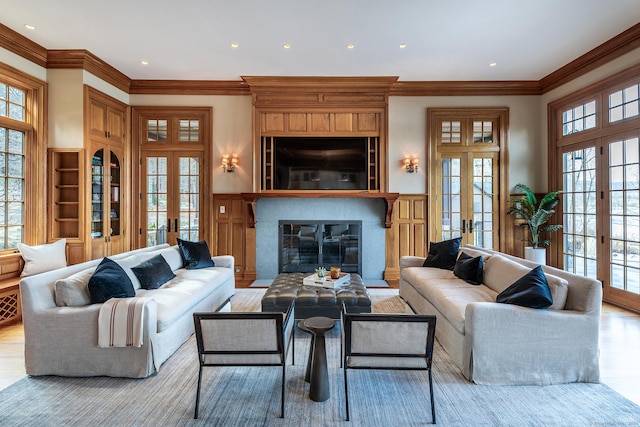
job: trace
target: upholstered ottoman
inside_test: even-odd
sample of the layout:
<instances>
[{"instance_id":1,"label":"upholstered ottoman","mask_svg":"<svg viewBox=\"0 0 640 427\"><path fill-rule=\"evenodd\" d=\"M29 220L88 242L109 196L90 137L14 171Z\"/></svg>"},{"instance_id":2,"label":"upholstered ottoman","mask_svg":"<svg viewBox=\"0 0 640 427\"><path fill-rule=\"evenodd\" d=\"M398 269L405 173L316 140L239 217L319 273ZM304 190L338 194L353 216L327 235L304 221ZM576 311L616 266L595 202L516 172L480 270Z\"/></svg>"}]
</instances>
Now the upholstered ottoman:
<instances>
[{"instance_id":1,"label":"upholstered ottoman","mask_svg":"<svg viewBox=\"0 0 640 427\"><path fill-rule=\"evenodd\" d=\"M295 319L304 319L316 316L324 316L339 320L343 302L346 306L348 311L354 313L371 313L371 301L361 277L357 274L350 273L350 281L334 288L326 288L303 285L303 279L311 273L282 273L277 276L264 295L261 302L262 312L286 311L291 301L295 299Z\"/></svg>"}]
</instances>

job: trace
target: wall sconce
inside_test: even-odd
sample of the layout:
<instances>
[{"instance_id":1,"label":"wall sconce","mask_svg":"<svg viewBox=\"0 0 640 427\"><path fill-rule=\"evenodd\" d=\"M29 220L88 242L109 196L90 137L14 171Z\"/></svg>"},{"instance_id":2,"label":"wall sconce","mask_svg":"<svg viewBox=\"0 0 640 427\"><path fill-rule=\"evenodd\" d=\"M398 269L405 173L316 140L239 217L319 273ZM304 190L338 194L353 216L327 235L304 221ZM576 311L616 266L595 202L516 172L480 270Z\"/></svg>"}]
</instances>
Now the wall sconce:
<instances>
[{"instance_id":1,"label":"wall sconce","mask_svg":"<svg viewBox=\"0 0 640 427\"><path fill-rule=\"evenodd\" d=\"M418 171L419 167L419 159L416 157L411 158L407 157L403 160L403 164L405 168L406 173L413 173Z\"/></svg>"},{"instance_id":2,"label":"wall sconce","mask_svg":"<svg viewBox=\"0 0 640 427\"><path fill-rule=\"evenodd\" d=\"M238 163L238 159L235 155L231 156L227 155L223 155L222 159L221 164L223 171L224 172L234 172L236 168Z\"/></svg>"}]
</instances>

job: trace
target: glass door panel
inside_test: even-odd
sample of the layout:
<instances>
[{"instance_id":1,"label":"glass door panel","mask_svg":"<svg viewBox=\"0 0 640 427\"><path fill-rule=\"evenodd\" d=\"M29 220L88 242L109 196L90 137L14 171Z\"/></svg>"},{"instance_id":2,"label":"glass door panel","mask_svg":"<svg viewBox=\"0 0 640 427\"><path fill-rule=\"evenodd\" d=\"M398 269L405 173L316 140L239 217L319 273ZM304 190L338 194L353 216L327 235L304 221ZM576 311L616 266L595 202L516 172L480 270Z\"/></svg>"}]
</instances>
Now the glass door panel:
<instances>
[{"instance_id":1,"label":"glass door panel","mask_svg":"<svg viewBox=\"0 0 640 427\"><path fill-rule=\"evenodd\" d=\"M473 158L472 194L473 217L469 222L468 226L469 228L468 232L473 235L472 243L477 246L492 249L494 248L494 241L493 237L495 230L495 225L499 222L493 217L497 214L494 208L497 191L497 181L494 177L495 173L495 163L493 158Z\"/></svg>"},{"instance_id":2,"label":"glass door panel","mask_svg":"<svg viewBox=\"0 0 640 427\"><path fill-rule=\"evenodd\" d=\"M199 237L200 192L201 184L200 161L200 157L179 157L179 164L179 229L177 230L180 238L184 240L197 241Z\"/></svg>"},{"instance_id":3,"label":"glass door panel","mask_svg":"<svg viewBox=\"0 0 640 427\"><path fill-rule=\"evenodd\" d=\"M104 235L104 220L103 216L104 208L104 149L100 149L93 153L91 168L91 238L94 239L102 238Z\"/></svg>"},{"instance_id":4,"label":"glass door panel","mask_svg":"<svg viewBox=\"0 0 640 427\"><path fill-rule=\"evenodd\" d=\"M110 188L109 192L110 198L110 236L119 236L121 233L121 209L120 200L121 166L120 161L116 153L111 152L110 157Z\"/></svg>"},{"instance_id":5,"label":"glass door panel","mask_svg":"<svg viewBox=\"0 0 640 427\"><path fill-rule=\"evenodd\" d=\"M168 221L168 157L152 157L150 156L146 158L146 229L146 246L154 246L160 244L167 243Z\"/></svg>"},{"instance_id":6,"label":"glass door panel","mask_svg":"<svg viewBox=\"0 0 640 427\"><path fill-rule=\"evenodd\" d=\"M610 142L608 149L609 154L608 175L609 180L608 189L609 195L610 225L608 242L610 267L608 284L611 288L640 296L640 184L639 137Z\"/></svg>"},{"instance_id":7,"label":"glass door panel","mask_svg":"<svg viewBox=\"0 0 640 427\"><path fill-rule=\"evenodd\" d=\"M461 235L462 225L462 200L461 196L462 186L461 168L462 158L449 158L443 157L440 163L441 190L440 194L441 214L440 240L447 240Z\"/></svg>"},{"instance_id":8,"label":"glass door panel","mask_svg":"<svg viewBox=\"0 0 640 427\"><path fill-rule=\"evenodd\" d=\"M564 269L571 272L597 279L597 202L596 148L593 146L582 149L564 153L562 158L563 166L563 257Z\"/></svg>"}]
</instances>

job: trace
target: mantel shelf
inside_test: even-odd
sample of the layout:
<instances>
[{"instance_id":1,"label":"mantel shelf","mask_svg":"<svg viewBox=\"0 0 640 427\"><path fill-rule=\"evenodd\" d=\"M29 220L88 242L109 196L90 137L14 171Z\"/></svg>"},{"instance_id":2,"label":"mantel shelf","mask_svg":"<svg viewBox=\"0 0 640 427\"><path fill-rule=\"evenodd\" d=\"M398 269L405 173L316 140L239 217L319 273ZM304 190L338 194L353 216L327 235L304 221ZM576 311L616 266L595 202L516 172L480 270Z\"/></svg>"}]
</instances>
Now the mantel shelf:
<instances>
[{"instance_id":1,"label":"mantel shelf","mask_svg":"<svg viewBox=\"0 0 640 427\"><path fill-rule=\"evenodd\" d=\"M243 200L248 203L249 211L249 228L255 228L256 220L256 203L259 198L355 198L382 199L386 201L385 228L390 228L392 224L393 203L399 198L399 193L365 192L349 192L335 191L317 192L273 192L251 193L241 193Z\"/></svg>"}]
</instances>

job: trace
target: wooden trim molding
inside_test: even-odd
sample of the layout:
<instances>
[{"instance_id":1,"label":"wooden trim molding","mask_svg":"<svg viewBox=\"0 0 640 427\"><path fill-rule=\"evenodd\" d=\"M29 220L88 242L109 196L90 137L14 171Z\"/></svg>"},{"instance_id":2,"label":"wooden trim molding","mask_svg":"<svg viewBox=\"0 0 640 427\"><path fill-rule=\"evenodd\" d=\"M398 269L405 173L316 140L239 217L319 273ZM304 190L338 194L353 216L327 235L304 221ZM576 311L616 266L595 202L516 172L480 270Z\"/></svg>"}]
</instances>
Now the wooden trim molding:
<instances>
[{"instance_id":1,"label":"wooden trim molding","mask_svg":"<svg viewBox=\"0 0 640 427\"><path fill-rule=\"evenodd\" d=\"M630 28L581 56L543 78L539 82L542 89L542 94L548 92L580 76L637 48L640 47L640 23L639 23Z\"/></svg>"},{"instance_id":2,"label":"wooden trim molding","mask_svg":"<svg viewBox=\"0 0 640 427\"><path fill-rule=\"evenodd\" d=\"M87 50L49 50L47 57L47 68L78 69L83 69L93 74L123 91L129 93L132 80L125 75Z\"/></svg>"},{"instance_id":3,"label":"wooden trim molding","mask_svg":"<svg viewBox=\"0 0 640 427\"><path fill-rule=\"evenodd\" d=\"M129 90L129 94L152 94L175 95L250 95L250 87L243 81L234 81L192 80L132 80Z\"/></svg>"},{"instance_id":4,"label":"wooden trim molding","mask_svg":"<svg viewBox=\"0 0 640 427\"><path fill-rule=\"evenodd\" d=\"M256 203L258 198L374 198L386 200L385 228L390 228L392 224L394 202L398 199L400 193L357 193L349 192L330 191L326 192L285 192L263 193L241 193L242 198L247 202L249 211L248 226L255 229L256 219Z\"/></svg>"},{"instance_id":5,"label":"wooden trim molding","mask_svg":"<svg viewBox=\"0 0 640 427\"><path fill-rule=\"evenodd\" d=\"M0 23L0 47L4 48L42 67L47 67L47 49Z\"/></svg>"},{"instance_id":6,"label":"wooden trim molding","mask_svg":"<svg viewBox=\"0 0 640 427\"><path fill-rule=\"evenodd\" d=\"M394 96L468 96L497 95L540 95L542 92L539 81L398 81L392 85L389 95Z\"/></svg>"}]
</instances>

